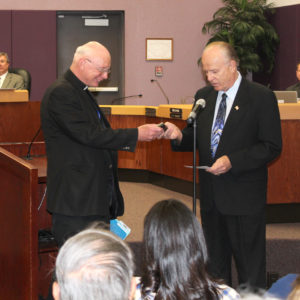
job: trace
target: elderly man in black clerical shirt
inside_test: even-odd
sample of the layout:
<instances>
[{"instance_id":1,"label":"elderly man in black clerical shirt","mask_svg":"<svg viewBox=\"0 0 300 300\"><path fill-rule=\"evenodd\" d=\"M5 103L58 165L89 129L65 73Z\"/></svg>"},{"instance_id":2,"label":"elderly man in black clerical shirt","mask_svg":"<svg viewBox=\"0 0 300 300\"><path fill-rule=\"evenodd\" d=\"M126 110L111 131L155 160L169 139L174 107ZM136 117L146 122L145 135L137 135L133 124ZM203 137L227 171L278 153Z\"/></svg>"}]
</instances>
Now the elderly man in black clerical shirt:
<instances>
[{"instance_id":1,"label":"elderly man in black clerical shirt","mask_svg":"<svg viewBox=\"0 0 300 300\"><path fill-rule=\"evenodd\" d=\"M92 41L78 47L75 52L72 64L65 74L48 88L42 100L41 107L41 120L46 146L48 164L47 169L47 209L52 215L52 230L59 247L70 237L87 227L91 222L100 221L107 223L124 213L124 201L119 187L118 176L118 150L129 151L134 151L138 141L150 141L163 136L163 129L155 124L147 124L134 128L112 129L108 121L87 87L97 87L100 81L108 78L111 65L111 57L108 49L98 42Z\"/></svg>"}]
</instances>

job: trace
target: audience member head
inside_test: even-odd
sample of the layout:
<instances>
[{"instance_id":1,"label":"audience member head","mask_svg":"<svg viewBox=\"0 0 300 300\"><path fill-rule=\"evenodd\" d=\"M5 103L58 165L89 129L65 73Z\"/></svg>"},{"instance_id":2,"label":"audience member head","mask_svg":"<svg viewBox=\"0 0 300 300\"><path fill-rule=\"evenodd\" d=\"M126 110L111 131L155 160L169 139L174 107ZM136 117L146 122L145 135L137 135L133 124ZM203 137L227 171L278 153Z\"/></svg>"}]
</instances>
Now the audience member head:
<instances>
[{"instance_id":1,"label":"audience member head","mask_svg":"<svg viewBox=\"0 0 300 300\"><path fill-rule=\"evenodd\" d=\"M296 76L299 82L300 80L300 61L299 61L296 66Z\"/></svg>"},{"instance_id":2,"label":"audience member head","mask_svg":"<svg viewBox=\"0 0 300 300\"><path fill-rule=\"evenodd\" d=\"M215 283L211 281L206 272L207 252L205 241L202 229L200 224L190 209L181 202L172 199L168 199L157 203L151 209L146 216L144 222L144 234L143 238L144 248L144 253L143 272L141 280L142 288L142 293L145 297L148 289L157 294L155 299L212 299L217 295L217 291Z\"/></svg>"},{"instance_id":3,"label":"audience member head","mask_svg":"<svg viewBox=\"0 0 300 300\"><path fill-rule=\"evenodd\" d=\"M126 300L130 299L134 291L135 285L133 278L133 270L134 266L133 261L132 254L129 248L121 239L110 232L99 228L89 228L81 232L67 240L60 250L57 256L55 273L57 282L53 284L53 295L55 300L96 300L100 299L111 300Z\"/></svg>"},{"instance_id":4,"label":"audience member head","mask_svg":"<svg viewBox=\"0 0 300 300\"><path fill-rule=\"evenodd\" d=\"M287 299L288 300L300 300L300 274L293 283L293 288Z\"/></svg>"},{"instance_id":5,"label":"audience member head","mask_svg":"<svg viewBox=\"0 0 300 300\"><path fill-rule=\"evenodd\" d=\"M94 41L92 41L78 47L75 52L72 64L70 68L77 78L87 85L90 86L97 87L100 81L107 79L110 72L111 62L111 57L109 52L106 47L99 43Z\"/></svg>"},{"instance_id":6,"label":"audience member head","mask_svg":"<svg viewBox=\"0 0 300 300\"><path fill-rule=\"evenodd\" d=\"M239 60L235 51L233 47L229 44L225 42L212 42L206 46L203 52L201 60L202 68L207 80L213 88L217 91L227 91L231 87L232 87L238 76L237 68L238 66Z\"/></svg>"},{"instance_id":7,"label":"audience member head","mask_svg":"<svg viewBox=\"0 0 300 300\"><path fill-rule=\"evenodd\" d=\"M10 63L9 57L8 57L7 53L4 52L0 52L0 75L2 75L9 71L8 70Z\"/></svg>"}]
</instances>

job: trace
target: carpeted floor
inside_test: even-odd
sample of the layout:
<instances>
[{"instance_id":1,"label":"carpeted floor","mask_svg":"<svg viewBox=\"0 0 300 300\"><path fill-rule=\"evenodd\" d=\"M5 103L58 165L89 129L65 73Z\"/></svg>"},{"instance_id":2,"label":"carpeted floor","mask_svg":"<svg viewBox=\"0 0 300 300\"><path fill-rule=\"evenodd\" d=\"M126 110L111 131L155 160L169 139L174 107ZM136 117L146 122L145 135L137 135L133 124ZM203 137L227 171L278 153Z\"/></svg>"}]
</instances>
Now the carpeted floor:
<instances>
[{"instance_id":1,"label":"carpeted floor","mask_svg":"<svg viewBox=\"0 0 300 300\"><path fill-rule=\"evenodd\" d=\"M131 228L131 232L125 241L132 242L142 241L143 229L143 224L144 218L147 213L154 204L158 201L171 198L179 200L183 202L192 210L192 204L193 200L192 197L156 186L151 184L143 183L124 182L120 182L120 186L125 202L125 211L124 215L120 218L125 224ZM197 215L200 221L199 212L199 201L197 201Z\"/></svg>"},{"instance_id":2,"label":"carpeted floor","mask_svg":"<svg viewBox=\"0 0 300 300\"><path fill-rule=\"evenodd\" d=\"M145 183L120 182L121 190L125 200L125 214L120 218L125 224L131 228L131 232L126 241L131 243L139 252L139 244L142 240L143 228L143 221L145 216L151 207L157 202L164 199L173 198L177 199L183 202L192 209L192 197L156 186L151 184ZM282 276L289 273L300 273L300 223L282 223L280 224L267 224L266 236L267 238L267 273L274 277ZM199 202L197 199L197 216L200 221L199 210Z\"/></svg>"}]
</instances>

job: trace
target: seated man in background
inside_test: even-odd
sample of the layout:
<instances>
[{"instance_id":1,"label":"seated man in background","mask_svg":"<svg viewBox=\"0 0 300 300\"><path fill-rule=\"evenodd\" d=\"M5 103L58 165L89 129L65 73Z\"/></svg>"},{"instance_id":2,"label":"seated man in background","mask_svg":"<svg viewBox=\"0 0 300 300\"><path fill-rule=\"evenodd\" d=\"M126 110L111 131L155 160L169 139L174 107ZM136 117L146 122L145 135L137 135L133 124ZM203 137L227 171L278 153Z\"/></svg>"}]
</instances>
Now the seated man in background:
<instances>
[{"instance_id":1,"label":"seated man in background","mask_svg":"<svg viewBox=\"0 0 300 300\"><path fill-rule=\"evenodd\" d=\"M23 78L19 75L13 73L9 73L8 70L10 63L8 55L4 52L0 52L0 88L5 89L25 89L25 86Z\"/></svg>"},{"instance_id":2,"label":"seated man in background","mask_svg":"<svg viewBox=\"0 0 300 300\"><path fill-rule=\"evenodd\" d=\"M53 295L55 300L63 300L67 299L80 300L94 300L98 299L113 300L126 300L131 299L135 289L135 281L133 278L133 273L134 265L131 251L127 245L119 238L110 232L99 228L91 228L84 230L67 240L59 252L56 262L56 281L53 285Z\"/></svg>"},{"instance_id":3,"label":"seated man in background","mask_svg":"<svg viewBox=\"0 0 300 300\"><path fill-rule=\"evenodd\" d=\"M297 97L300 98L300 62L298 62L296 66L296 76L298 80L298 82L297 83L293 85L288 87L287 90L290 91L297 91Z\"/></svg>"}]
</instances>

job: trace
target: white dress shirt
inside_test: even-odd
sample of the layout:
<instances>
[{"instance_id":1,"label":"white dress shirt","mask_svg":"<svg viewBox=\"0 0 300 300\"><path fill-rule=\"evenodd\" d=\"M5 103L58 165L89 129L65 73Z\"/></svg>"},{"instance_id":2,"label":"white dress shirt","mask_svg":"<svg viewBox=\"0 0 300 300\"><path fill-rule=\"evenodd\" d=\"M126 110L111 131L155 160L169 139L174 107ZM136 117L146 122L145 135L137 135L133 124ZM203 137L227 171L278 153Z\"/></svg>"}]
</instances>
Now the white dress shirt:
<instances>
[{"instance_id":1,"label":"white dress shirt","mask_svg":"<svg viewBox=\"0 0 300 300\"><path fill-rule=\"evenodd\" d=\"M234 100L241 82L242 78L241 74L238 71L238 77L232 87L230 88L226 91L219 91L218 94L216 102L214 117L212 125L213 128L215 121L216 117L219 107L220 103L222 99L222 94L225 93L226 93L227 96L226 101L226 113L224 123L225 125L228 116L232 107Z\"/></svg>"},{"instance_id":2,"label":"white dress shirt","mask_svg":"<svg viewBox=\"0 0 300 300\"><path fill-rule=\"evenodd\" d=\"M2 88L3 83L8 73L7 71L6 73L1 75L0 78L0 88Z\"/></svg>"}]
</instances>

